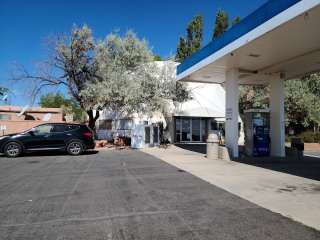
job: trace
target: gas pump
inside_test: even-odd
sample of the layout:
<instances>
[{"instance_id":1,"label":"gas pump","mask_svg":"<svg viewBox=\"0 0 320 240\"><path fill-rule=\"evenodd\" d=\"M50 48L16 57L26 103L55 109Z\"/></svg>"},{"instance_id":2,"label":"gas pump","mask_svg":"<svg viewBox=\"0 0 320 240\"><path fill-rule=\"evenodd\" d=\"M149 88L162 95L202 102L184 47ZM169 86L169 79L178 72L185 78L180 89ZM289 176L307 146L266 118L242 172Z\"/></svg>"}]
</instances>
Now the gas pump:
<instances>
[{"instance_id":1,"label":"gas pump","mask_svg":"<svg viewBox=\"0 0 320 240\"><path fill-rule=\"evenodd\" d=\"M270 156L270 111L266 109L252 109L245 111L245 146L246 154L250 156Z\"/></svg>"}]
</instances>

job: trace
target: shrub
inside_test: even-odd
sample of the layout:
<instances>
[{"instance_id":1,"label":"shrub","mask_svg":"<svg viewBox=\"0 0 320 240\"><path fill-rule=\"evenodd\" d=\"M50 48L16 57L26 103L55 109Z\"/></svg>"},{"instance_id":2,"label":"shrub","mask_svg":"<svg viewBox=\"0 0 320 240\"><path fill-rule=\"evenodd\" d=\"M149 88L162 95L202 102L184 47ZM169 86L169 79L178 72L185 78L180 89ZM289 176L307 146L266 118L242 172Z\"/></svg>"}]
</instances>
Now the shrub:
<instances>
[{"instance_id":1,"label":"shrub","mask_svg":"<svg viewBox=\"0 0 320 240\"><path fill-rule=\"evenodd\" d=\"M291 137L287 135L285 135L285 141L286 143L290 143L291 141Z\"/></svg>"},{"instance_id":2,"label":"shrub","mask_svg":"<svg viewBox=\"0 0 320 240\"><path fill-rule=\"evenodd\" d=\"M320 143L320 132L316 132L318 133L315 133L315 140L314 138L315 142Z\"/></svg>"},{"instance_id":3,"label":"shrub","mask_svg":"<svg viewBox=\"0 0 320 240\"><path fill-rule=\"evenodd\" d=\"M316 133L309 131L301 133L298 137L299 137L306 143L317 143L315 142L319 143L320 141L320 133Z\"/></svg>"}]
</instances>

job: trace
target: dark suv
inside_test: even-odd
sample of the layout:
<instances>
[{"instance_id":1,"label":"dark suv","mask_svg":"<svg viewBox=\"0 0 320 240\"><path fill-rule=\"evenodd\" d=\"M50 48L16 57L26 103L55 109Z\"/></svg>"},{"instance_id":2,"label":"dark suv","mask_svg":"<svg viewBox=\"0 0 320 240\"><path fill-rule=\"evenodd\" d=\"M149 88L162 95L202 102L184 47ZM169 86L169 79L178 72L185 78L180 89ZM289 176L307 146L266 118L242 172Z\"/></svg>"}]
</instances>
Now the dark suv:
<instances>
[{"instance_id":1,"label":"dark suv","mask_svg":"<svg viewBox=\"0 0 320 240\"><path fill-rule=\"evenodd\" d=\"M80 155L84 151L88 149L94 149L95 145L93 132L86 125L63 123L50 123L46 124L43 124L21 133L16 134L12 134L5 136L0 137L0 152L4 154L9 157L15 157L19 156L22 152L27 152L43 150L62 150L67 152L72 155Z\"/></svg>"}]
</instances>

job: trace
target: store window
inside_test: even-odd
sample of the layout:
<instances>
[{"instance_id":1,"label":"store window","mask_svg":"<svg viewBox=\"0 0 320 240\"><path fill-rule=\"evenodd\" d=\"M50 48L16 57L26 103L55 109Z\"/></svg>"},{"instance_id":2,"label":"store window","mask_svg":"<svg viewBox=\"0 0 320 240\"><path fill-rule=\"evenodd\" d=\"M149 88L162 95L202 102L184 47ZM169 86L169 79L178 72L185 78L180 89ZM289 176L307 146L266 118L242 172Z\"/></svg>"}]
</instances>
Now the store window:
<instances>
[{"instance_id":1,"label":"store window","mask_svg":"<svg viewBox=\"0 0 320 240\"><path fill-rule=\"evenodd\" d=\"M8 114L0 114L0 120L11 120L11 116Z\"/></svg>"},{"instance_id":2,"label":"store window","mask_svg":"<svg viewBox=\"0 0 320 240\"><path fill-rule=\"evenodd\" d=\"M102 130L112 130L112 120L100 120L99 123L99 129Z\"/></svg>"},{"instance_id":3,"label":"store window","mask_svg":"<svg viewBox=\"0 0 320 240\"><path fill-rule=\"evenodd\" d=\"M177 117L175 120L175 141L178 142L201 142L206 140L207 136L207 120L202 118L192 117L194 118L182 117Z\"/></svg>"},{"instance_id":4,"label":"store window","mask_svg":"<svg viewBox=\"0 0 320 240\"><path fill-rule=\"evenodd\" d=\"M118 123L118 129L120 129L127 130L132 129L133 123L134 122L130 119L120 119Z\"/></svg>"}]
</instances>

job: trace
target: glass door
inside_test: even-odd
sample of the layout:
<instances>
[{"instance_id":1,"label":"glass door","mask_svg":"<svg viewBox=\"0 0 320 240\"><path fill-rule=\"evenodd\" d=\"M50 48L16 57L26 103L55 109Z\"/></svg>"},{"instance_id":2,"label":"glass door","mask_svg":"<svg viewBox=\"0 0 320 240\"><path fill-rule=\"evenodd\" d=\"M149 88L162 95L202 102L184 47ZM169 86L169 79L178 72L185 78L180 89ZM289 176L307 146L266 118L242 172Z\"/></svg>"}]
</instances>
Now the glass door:
<instances>
[{"instance_id":1,"label":"glass door","mask_svg":"<svg viewBox=\"0 0 320 240\"><path fill-rule=\"evenodd\" d=\"M181 137L182 137L181 141L191 141L191 119L181 119Z\"/></svg>"},{"instance_id":2,"label":"glass door","mask_svg":"<svg viewBox=\"0 0 320 240\"><path fill-rule=\"evenodd\" d=\"M159 142L159 127L157 126L153 126L153 144L158 144Z\"/></svg>"},{"instance_id":3,"label":"glass door","mask_svg":"<svg viewBox=\"0 0 320 240\"><path fill-rule=\"evenodd\" d=\"M200 118L193 118L192 121L192 141L196 142L200 142L201 140L201 123Z\"/></svg>"},{"instance_id":4,"label":"glass door","mask_svg":"<svg viewBox=\"0 0 320 240\"><path fill-rule=\"evenodd\" d=\"M205 119L199 118L184 117L182 118L176 118L175 121L175 141L178 142L201 142L206 140L206 131L207 127Z\"/></svg>"},{"instance_id":5,"label":"glass door","mask_svg":"<svg viewBox=\"0 0 320 240\"><path fill-rule=\"evenodd\" d=\"M181 119L179 118L175 118L175 127L176 137L175 141L178 142L182 141L181 140Z\"/></svg>"},{"instance_id":6,"label":"glass door","mask_svg":"<svg viewBox=\"0 0 320 240\"><path fill-rule=\"evenodd\" d=\"M150 126L145 126L145 144L150 144L150 140L151 132Z\"/></svg>"}]
</instances>

